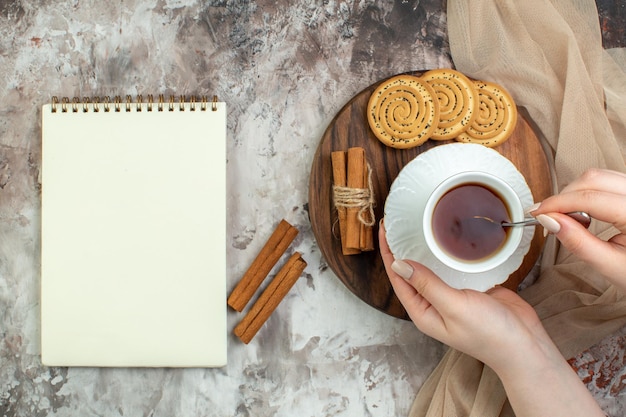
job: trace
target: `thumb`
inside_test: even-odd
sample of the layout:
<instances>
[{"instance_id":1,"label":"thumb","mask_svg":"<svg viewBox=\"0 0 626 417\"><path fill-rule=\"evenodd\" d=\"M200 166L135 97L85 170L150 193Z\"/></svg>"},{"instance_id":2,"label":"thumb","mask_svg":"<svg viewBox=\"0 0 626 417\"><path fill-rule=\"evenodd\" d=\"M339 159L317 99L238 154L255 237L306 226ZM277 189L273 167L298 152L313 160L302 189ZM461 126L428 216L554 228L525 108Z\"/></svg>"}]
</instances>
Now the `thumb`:
<instances>
[{"instance_id":1,"label":"thumb","mask_svg":"<svg viewBox=\"0 0 626 417\"><path fill-rule=\"evenodd\" d=\"M391 267L394 272L406 280L414 290L434 307L441 312L446 311L452 300L457 295L457 291L448 285L438 277L435 273L425 266L419 263L412 261L397 260L392 263ZM397 296L401 299L401 293Z\"/></svg>"},{"instance_id":2,"label":"thumb","mask_svg":"<svg viewBox=\"0 0 626 417\"><path fill-rule=\"evenodd\" d=\"M586 262L595 268L601 270L608 259L612 257L612 249L611 245L595 236L588 230L579 223L568 216L560 213L538 214L537 219L546 231L554 234L565 248L580 259Z\"/></svg>"}]
</instances>

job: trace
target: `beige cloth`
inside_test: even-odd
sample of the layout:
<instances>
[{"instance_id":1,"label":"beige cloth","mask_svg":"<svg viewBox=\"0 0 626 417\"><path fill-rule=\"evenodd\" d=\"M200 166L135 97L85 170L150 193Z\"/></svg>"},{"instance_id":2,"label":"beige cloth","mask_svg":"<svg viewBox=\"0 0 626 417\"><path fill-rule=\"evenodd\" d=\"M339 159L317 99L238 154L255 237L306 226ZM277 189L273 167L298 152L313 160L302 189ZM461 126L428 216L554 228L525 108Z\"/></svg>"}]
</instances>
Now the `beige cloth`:
<instances>
[{"instance_id":1,"label":"beige cloth","mask_svg":"<svg viewBox=\"0 0 626 417\"><path fill-rule=\"evenodd\" d=\"M457 69L473 77L501 83L510 91L517 104L525 108L553 153L557 189L561 188L590 167L602 167L626 172L626 54L623 49L606 51L602 48L598 14L594 0L448 0L448 28L452 57ZM544 255L544 264L537 282L520 293L535 308L548 332L566 358L570 358L626 325L626 297L609 284L596 272L563 249L559 249L552 258ZM410 412L410 417L433 416L440 417L463 416L489 417L513 415L502 385L493 371L478 361L454 350L450 349L419 392ZM591 230L605 240L617 232L603 223L595 222Z\"/></svg>"}]
</instances>

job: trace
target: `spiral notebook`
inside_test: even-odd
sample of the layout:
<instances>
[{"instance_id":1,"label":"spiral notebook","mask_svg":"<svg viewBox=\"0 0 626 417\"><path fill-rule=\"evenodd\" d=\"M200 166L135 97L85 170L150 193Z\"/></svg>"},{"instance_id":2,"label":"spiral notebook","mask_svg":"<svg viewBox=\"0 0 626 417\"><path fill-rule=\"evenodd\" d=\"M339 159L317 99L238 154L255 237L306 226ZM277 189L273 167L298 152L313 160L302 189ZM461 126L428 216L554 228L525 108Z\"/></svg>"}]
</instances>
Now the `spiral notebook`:
<instances>
[{"instance_id":1,"label":"spiral notebook","mask_svg":"<svg viewBox=\"0 0 626 417\"><path fill-rule=\"evenodd\" d=\"M43 364L53 366L155 367L215 367L225 365L227 357L225 247L226 104L217 100L173 98L127 98L56 99L42 107L41 352Z\"/></svg>"}]
</instances>

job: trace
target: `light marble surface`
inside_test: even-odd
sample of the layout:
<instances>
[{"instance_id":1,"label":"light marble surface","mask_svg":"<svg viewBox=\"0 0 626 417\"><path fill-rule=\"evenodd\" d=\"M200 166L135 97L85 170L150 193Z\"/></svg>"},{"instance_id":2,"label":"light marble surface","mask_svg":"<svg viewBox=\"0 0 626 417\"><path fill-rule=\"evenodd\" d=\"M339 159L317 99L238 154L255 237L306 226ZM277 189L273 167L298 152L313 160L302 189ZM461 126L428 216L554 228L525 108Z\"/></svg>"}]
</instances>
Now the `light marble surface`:
<instances>
[{"instance_id":1,"label":"light marble surface","mask_svg":"<svg viewBox=\"0 0 626 417\"><path fill-rule=\"evenodd\" d=\"M310 229L307 203L309 169L319 138L338 110L356 93L378 79L400 72L423 68L451 66L443 0L379 1L254 1L130 0L119 2L1 0L0 11L0 416L377 416L406 415L415 394L445 351L445 347L418 332L411 323L386 316L361 302L342 285L322 259ZM249 346L230 335L227 367L219 369L127 369L49 368L41 365L39 354L39 261L41 126L40 106L53 96L86 96L151 94L215 94L228 103L228 289L234 286L282 217L301 229L289 251L300 250L308 263L305 273ZM610 415L624 415L623 331L577 359L577 366L603 365L602 352L622 350L621 360L612 361L611 389L590 387ZM227 329L232 330L243 316L229 309Z\"/></svg>"}]
</instances>

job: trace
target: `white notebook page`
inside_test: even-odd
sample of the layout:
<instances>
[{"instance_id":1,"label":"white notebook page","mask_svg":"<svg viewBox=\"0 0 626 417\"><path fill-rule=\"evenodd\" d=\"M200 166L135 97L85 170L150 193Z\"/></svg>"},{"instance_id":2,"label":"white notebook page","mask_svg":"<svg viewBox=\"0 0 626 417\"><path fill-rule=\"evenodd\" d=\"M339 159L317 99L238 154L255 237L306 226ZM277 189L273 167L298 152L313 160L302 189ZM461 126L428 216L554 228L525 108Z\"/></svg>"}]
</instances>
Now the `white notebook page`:
<instances>
[{"instance_id":1,"label":"white notebook page","mask_svg":"<svg viewBox=\"0 0 626 417\"><path fill-rule=\"evenodd\" d=\"M74 113L71 107L64 114L59 104L54 114L49 104L42 108L42 243L41 266L41 336L42 360L45 365L76 366L214 367L226 365L225 188L226 158L226 105L217 102L217 111L201 110L198 103L194 112L187 103L183 112L177 102L174 110L148 111L145 105L140 113L133 105L128 112L123 106L120 112L89 109L84 113L82 103Z\"/></svg>"}]
</instances>

